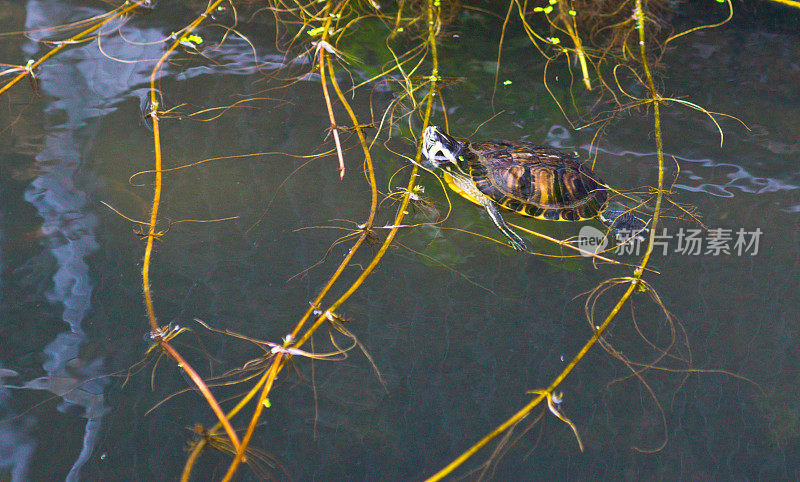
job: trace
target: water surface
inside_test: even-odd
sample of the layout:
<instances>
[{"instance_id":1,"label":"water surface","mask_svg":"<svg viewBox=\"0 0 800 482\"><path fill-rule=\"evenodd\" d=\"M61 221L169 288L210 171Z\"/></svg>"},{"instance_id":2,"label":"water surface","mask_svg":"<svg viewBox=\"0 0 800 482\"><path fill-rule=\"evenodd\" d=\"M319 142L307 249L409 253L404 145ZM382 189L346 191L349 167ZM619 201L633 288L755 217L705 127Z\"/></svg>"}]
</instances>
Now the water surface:
<instances>
[{"instance_id":1,"label":"water surface","mask_svg":"<svg viewBox=\"0 0 800 482\"><path fill-rule=\"evenodd\" d=\"M673 335L665 314L646 294L637 294L614 323L607 340L633 361L669 366L673 371L648 370L639 381L623 363L596 347L564 383L564 411L578 426L586 449L581 453L569 428L548 415L508 447L493 473L497 479L789 478L798 476L798 266L800 51L797 35L760 23L740 23L682 38L664 58L663 91L742 119L751 129L723 116L724 145L709 118L673 103L664 109L663 130L674 202L695 206L705 226L732 234L728 253L680 251L677 236L701 226L673 206L662 227L670 237L650 265L661 273L647 276L674 322L674 342L665 360L653 346L667 348ZM39 71L40 99L23 83L5 94L4 127L25 107L21 119L0 136L0 264L0 415L0 473L13 479L176 479L182 468L194 424L212 425L213 415L195 394L183 393L147 410L191 383L166 361L125 376L126 370L143 358L149 344L140 280L143 245L130 223L101 204L105 202L134 219L148 217L153 178L130 175L153 166L152 135L141 109L152 61L164 48L158 42L189 18L184 10L165 8L126 24L123 35L73 48ZM611 277L629 275L631 268L593 264L587 259L525 256L450 227L498 237L487 215L452 194L453 212L443 226L403 231L377 270L340 310L382 374L385 389L367 358L355 350L341 363L295 360L296 369L283 372L253 443L286 466L282 478L331 480L422 479L439 469L528 402L529 390L546 387L592 334L583 309L587 293ZM156 248L151 280L159 320L191 327L200 337L182 336L176 346L207 378L264 354L257 346L204 330L193 319L276 343L293 327L351 244L328 249L345 232L323 226L355 227L368 217L369 197L359 148L346 150L347 176L340 182L334 157L321 158L292 174L306 160L292 156L324 152L332 147L318 78L308 76L288 88L262 93L281 84L266 74L287 64L268 33L252 33L262 71L253 71L250 46L233 38L208 62L187 56L165 68L161 84L165 103L185 110L230 104L243 97L266 97L211 122L171 119L163 124L162 141L167 166L238 154L262 154L216 161L165 175L162 211L165 220L238 218L213 224L175 223ZM526 139L589 155L593 130L574 131L552 104L540 82L543 65L533 50L514 43L494 103L499 116L479 128L476 138ZM445 92L453 135L468 137L491 116L494 43L468 29L448 39L442 53L462 83ZM596 147L598 172L612 185L646 192L658 175L650 115L633 111L607 126ZM89 4L64 14L63 1L32 0L11 12L14 29L35 29L97 14ZM373 151L380 190L402 187L408 178L392 175L407 163L378 142ZM10 36L3 46L4 61L20 63L43 52L34 42ZM360 116L386 107L392 96L385 87L352 100ZM509 220L560 238L576 235L580 225L546 223L507 216ZM196 469L200 479L221 477L229 459L210 450ZM444 213L446 198L431 174L422 174L427 197ZM760 232L759 244L737 252L734 242L737 231ZM360 251L342 280L353 281L376 248ZM413 155L407 132L395 131L389 148ZM623 290L613 290L599 300L595 313L601 319ZM529 237L535 251L559 254L555 247ZM243 386L219 390L221 400L243 395ZM469 463L469 470L487 459L486 450ZM564 67L555 92L565 95Z\"/></svg>"}]
</instances>

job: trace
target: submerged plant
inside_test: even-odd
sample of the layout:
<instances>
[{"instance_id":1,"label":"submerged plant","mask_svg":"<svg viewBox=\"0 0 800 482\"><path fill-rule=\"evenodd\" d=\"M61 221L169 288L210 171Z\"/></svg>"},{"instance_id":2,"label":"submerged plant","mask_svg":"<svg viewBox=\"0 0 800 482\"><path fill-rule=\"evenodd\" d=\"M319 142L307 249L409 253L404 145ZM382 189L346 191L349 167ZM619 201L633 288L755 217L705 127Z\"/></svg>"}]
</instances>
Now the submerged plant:
<instances>
[{"instance_id":1,"label":"submerged plant","mask_svg":"<svg viewBox=\"0 0 800 482\"><path fill-rule=\"evenodd\" d=\"M401 244L396 238L401 231L417 233L423 228L444 228L451 209L443 216L421 184L418 166L423 162L421 135L431 124L435 112L446 131L449 123L446 97L458 84L462 66L440 58L439 48L470 14L503 20L488 32L498 40L493 87L497 90L504 64L504 42L511 29L529 39L531 56L555 68L560 60L570 74L577 65L581 85L568 92L583 99L566 108L551 91L547 68L542 82L560 110L575 128L597 127L596 137L617 114L638 108L651 114L657 159L657 184L644 192L645 201L635 200L635 206L653 210L645 254L631 267L631 274L606 280L588 295L586 313L591 329L587 341L554 379L529 392L534 399L430 479L435 481L450 474L498 436L506 444L513 428L537 408L544 408L571 428L581 449L580 429L560 407L563 382L596 344L600 344L648 388L642 374L648 370L694 372L672 316L645 277L667 201L690 218L695 214L673 200L663 148L661 110L670 103L698 111L716 121L719 114L688 101L661 94L655 64L666 44L696 29L666 36L668 2L636 0L617 2L550 0L546 2L511 1L494 12L487 7L453 0L400 0L393 2L348 0L240 2L212 1L201 5L194 19L164 40L164 53L152 62L145 116L152 131L153 169L132 174L131 180L147 176L153 187L148 217L143 221L105 204L134 225L142 241L141 288L146 310L150 347L146 353L169 358L187 377L218 420L213 427L197 427L182 477L188 481L205 449L211 447L231 456L223 480L236 477L242 463L250 464L258 477L269 477L280 466L268 452L252 446L255 430L265 422L278 377L288 365L343 360L355 346L366 356L380 381L381 375L366 346L358 340L358 320L351 321L341 314L350 298L363 286L389 249L400 245L419 259L458 272L446 263ZM281 84L272 90L286 89L303 78L314 78L330 135L324 153L303 153L304 161L289 177L314 162L334 156L339 178L364 178L363 218L318 227L343 231L318 261L299 275L325 263L343 244L347 249L308 306L285 316L296 318L293 329L279 341L260 341L248 335L215 329L201 321L216 337L231 337L259 347L261 355L218 377L204 377L175 346L175 340L192 330L160 321L151 282L155 240L167 244L179 234L169 228L179 223L214 223L236 218L167 220L161 212L163 194L171 179L201 164L220 161L224 158L200 160L165 168L162 149L163 124L174 119L193 119L211 122L254 99L192 111L188 105L168 105L161 78L166 64L188 55L194 60L213 62L213 52L234 36L253 49L253 59L259 59L252 41L240 30L247 10L250 18L268 19L275 26L277 47L286 55L282 67L270 71L257 63L251 69ZM673 337L667 347L658 347L643 335L641 339L659 355L649 362L632 361L603 338L613 321L636 293L647 293L666 316ZM158 15L153 2L129 2L73 27L78 32L54 42L45 54L22 65L4 64L3 76L11 76L0 88L0 95L27 77L37 94L35 70L76 42L98 41L111 34L106 26L130 20L138 12ZM376 171L399 168L389 163L375 168L375 146L403 137L407 163L392 175L385 193L379 190ZM378 83L387 86L392 98L383 109L364 115L350 105L354 94L373 90ZM544 256L581 256L573 242L517 227L568 253ZM609 309L598 314L596 302L613 287L623 288ZM215 389L234 386L245 388L234 401L219 402ZM329 351L321 352L312 344L322 328L328 328ZM198 29L214 23L225 32L216 43ZM345 152L357 151L361 163L348 166ZM592 261L622 264L601 252ZM684 367L665 366L664 361L685 362ZM226 23L213 19L226 10ZM245 156L231 155L224 160L242 160ZM356 266L356 275L342 274ZM732 16L730 0L723 2ZM366 62L367 54L380 61ZM261 217L269 214L271 200Z\"/></svg>"}]
</instances>

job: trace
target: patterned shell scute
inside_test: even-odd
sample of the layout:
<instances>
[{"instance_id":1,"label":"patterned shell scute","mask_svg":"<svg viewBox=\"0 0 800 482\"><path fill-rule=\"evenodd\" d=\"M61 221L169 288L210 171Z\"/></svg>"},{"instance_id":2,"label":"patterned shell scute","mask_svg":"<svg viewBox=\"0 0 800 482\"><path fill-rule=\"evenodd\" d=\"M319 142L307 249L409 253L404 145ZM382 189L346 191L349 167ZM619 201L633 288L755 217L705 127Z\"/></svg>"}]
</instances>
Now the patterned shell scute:
<instances>
[{"instance_id":1,"label":"patterned shell scute","mask_svg":"<svg viewBox=\"0 0 800 482\"><path fill-rule=\"evenodd\" d=\"M582 165L573 157L552 148L521 142L498 141L471 144L465 156L470 174L477 188L494 201L505 208L523 215L548 220L578 221L593 218L603 209L607 199L606 191L592 170Z\"/></svg>"}]
</instances>

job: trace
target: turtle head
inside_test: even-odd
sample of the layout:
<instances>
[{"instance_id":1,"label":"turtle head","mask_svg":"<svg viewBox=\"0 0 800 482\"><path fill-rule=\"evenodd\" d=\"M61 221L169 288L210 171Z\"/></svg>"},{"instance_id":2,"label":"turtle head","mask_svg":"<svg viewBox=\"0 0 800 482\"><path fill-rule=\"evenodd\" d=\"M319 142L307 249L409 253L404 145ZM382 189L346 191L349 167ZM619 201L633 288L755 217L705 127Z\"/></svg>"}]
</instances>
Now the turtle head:
<instances>
[{"instance_id":1,"label":"turtle head","mask_svg":"<svg viewBox=\"0 0 800 482\"><path fill-rule=\"evenodd\" d=\"M447 165L456 165L458 157L463 153L465 147L465 143L459 141L452 137L436 126L429 126L424 133L422 143L422 154L428 159L423 162L423 166L429 169L435 169L445 167L455 167Z\"/></svg>"}]
</instances>

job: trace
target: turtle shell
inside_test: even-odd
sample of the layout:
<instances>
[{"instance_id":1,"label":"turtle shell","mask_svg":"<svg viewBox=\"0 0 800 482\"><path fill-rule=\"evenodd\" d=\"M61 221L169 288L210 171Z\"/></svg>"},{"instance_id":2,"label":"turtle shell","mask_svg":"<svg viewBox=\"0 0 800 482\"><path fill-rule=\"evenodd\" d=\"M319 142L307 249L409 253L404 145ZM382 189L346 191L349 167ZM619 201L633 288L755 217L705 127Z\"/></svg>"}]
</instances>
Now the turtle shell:
<instances>
[{"instance_id":1,"label":"turtle shell","mask_svg":"<svg viewBox=\"0 0 800 482\"><path fill-rule=\"evenodd\" d=\"M593 171L579 162L575 157L551 148L523 142L505 141L491 141L469 144L462 157L464 171L469 173L475 185L480 191L502 207L522 215L545 220L564 221L577 221L595 218L604 208L608 197L607 190Z\"/></svg>"}]
</instances>

